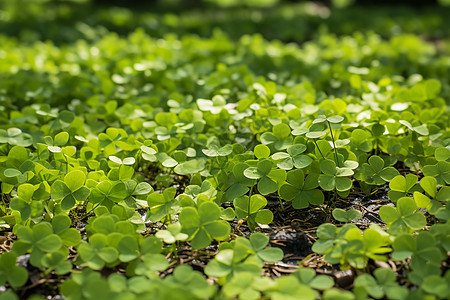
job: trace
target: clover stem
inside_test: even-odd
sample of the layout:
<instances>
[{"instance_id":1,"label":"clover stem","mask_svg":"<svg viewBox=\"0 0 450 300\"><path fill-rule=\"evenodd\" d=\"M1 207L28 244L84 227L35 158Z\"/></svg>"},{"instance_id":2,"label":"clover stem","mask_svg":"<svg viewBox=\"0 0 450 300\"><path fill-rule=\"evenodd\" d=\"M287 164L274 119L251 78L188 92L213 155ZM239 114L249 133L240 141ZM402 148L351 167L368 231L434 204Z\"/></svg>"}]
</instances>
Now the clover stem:
<instances>
[{"instance_id":1,"label":"clover stem","mask_svg":"<svg viewBox=\"0 0 450 300\"><path fill-rule=\"evenodd\" d=\"M317 148L323 159L325 159L324 155L322 153L316 141L316 139L313 139L313 141Z\"/></svg>"},{"instance_id":2,"label":"clover stem","mask_svg":"<svg viewBox=\"0 0 450 300\"><path fill-rule=\"evenodd\" d=\"M68 170L68 161L67 157L63 154L64 160L65 158L66 168L66 173L70 172Z\"/></svg>"},{"instance_id":3,"label":"clover stem","mask_svg":"<svg viewBox=\"0 0 450 300\"><path fill-rule=\"evenodd\" d=\"M337 153L335 142L332 130L331 125L329 121L327 121L330 131L333 143L335 156L336 161L336 165L339 167L340 167L339 164Z\"/></svg>"},{"instance_id":4,"label":"clover stem","mask_svg":"<svg viewBox=\"0 0 450 300\"><path fill-rule=\"evenodd\" d=\"M85 214L85 216L82 220L95 210L100 204L102 202L100 202L96 204L89 212Z\"/></svg>"},{"instance_id":5,"label":"clover stem","mask_svg":"<svg viewBox=\"0 0 450 300\"><path fill-rule=\"evenodd\" d=\"M4 195L3 190L0 195L1 195L1 197L3 204L2 210L4 214L5 213L6 214L7 209L8 205L7 207L4 197Z\"/></svg>"},{"instance_id":6,"label":"clover stem","mask_svg":"<svg viewBox=\"0 0 450 300\"><path fill-rule=\"evenodd\" d=\"M249 195L249 199L247 211L247 215L250 216L250 203L251 199L250 201L253 191L255 185L253 185L250 189Z\"/></svg>"},{"instance_id":7,"label":"clover stem","mask_svg":"<svg viewBox=\"0 0 450 300\"><path fill-rule=\"evenodd\" d=\"M284 207L280 196L279 199L279 200L282 211L284 211Z\"/></svg>"},{"instance_id":8,"label":"clover stem","mask_svg":"<svg viewBox=\"0 0 450 300\"><path fill-rule=\"evenodd\" d=\"M220 168L221 164L218 156L215 157L219 168Z\"/></svg>"}]
</instances>

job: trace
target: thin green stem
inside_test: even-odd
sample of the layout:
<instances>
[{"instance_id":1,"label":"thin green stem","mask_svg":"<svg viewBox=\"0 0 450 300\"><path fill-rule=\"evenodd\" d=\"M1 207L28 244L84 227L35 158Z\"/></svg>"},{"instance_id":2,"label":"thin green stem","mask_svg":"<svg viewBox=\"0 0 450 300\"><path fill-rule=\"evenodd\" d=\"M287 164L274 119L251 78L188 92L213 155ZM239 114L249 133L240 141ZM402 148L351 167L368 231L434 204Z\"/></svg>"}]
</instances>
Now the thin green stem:
<instances>
[{"instance_id":1,"label":"thin green stem","mask_svg":"<svg viewBox=\"0 0 450 300\"><path fill-rule=\"evenodd\" d=\"M324 155L322 153L316 141L316 139L313 139L313 141L317 148L323 159L325 159Z\"/></svg>"},{"instance_id":2,"label":"thin green stem","mask_svg":"<svg viewBox=\"0 0 450 300\"><path fill-rule=\"evenodd\" d=\"M327 121L330 131L333 143L335 156L336 161L336 165L339 167L340 167L339 164L337 153L335 142L332 130L331 125L329 121Z\"/></svg>"},{"instance_id":3,"label":"thin green stem","mask_svg":"<svg viewBox=\"0 0 450 300\"><path fill-rule=\"evenodd\" d=\"M255 185L254 185L250 188L249 197L248 207L247 210L248 210L247 215L250 216L250 207L251 197L253 193L253 190Z\"/></svg>"}]
</instances>

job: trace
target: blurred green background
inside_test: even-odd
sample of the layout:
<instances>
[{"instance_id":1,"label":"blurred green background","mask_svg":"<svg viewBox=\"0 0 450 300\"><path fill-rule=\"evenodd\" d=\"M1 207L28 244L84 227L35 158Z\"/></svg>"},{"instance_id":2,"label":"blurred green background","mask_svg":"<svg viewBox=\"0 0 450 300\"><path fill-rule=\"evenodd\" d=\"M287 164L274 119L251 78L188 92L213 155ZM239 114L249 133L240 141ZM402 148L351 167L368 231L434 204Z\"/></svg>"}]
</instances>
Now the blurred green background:
<instances>
[{"instance_id":1,"label":"blurred green background","mask_svg":"<svg viewBox=\"0 0 450 300\"><path fill-rule=\"evenodd\" d=\"M112 31L124 36L141 26L150 35L156 37L170 33L179 36L186 34L195 34L207 37L211 36L217 27L233 39L237 39L246 34L259 33L267 39L279 39L285 42L295 42L300 43L314 38L318 32L330 32L339 35L347 35L356 32L375 32L383 36L390 36L405 33L417 34L426 39L440 39L448 37L450 29L450 0L330 0L322 2L274 0L103 0L0 0L0 32L4 35L16 37L23 42L33 42L39 40L50 40L57 44L72 43L80 39L91 40Z\"/></svg>"}]
</instances>

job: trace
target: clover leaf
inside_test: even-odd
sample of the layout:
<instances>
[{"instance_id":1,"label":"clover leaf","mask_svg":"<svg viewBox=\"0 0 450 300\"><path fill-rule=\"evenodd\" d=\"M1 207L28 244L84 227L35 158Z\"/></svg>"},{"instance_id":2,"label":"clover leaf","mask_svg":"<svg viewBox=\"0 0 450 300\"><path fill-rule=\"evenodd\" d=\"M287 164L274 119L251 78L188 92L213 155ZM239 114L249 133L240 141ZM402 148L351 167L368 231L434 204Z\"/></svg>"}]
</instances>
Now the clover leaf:
<instances>
[{"instance_id":1,"label":"clover leaf","mask_svg":"<svg viewBox=\"0 0 450 300\"><path fill-rule=\"evenodd\" d=\"M443 207L442 203L448 203L450 196L450 186L445 186L441 187L438 191L436 178L428 176L424 176L420 181L420 185L426 193L428 195L425 195L416 191L413 195L416 203L418 207L423 208L427 208L430 213L434 215L438 212L439 209Z\"/></svg>"},{"instance_id":2,"label":"clover leaf","mask_svg":"<svg viewBox=\"0 0 450 300\"><path fill-rule=\"evenodd\" d=\"M286 179L286 171L281 169L272 169L273 163L268 159L263 159L258 162L256 167L249 167L244 170L244 174L247 178L252 179L259 179L257 186L259 192L264 195L275 192L278 188L278 185Z\"/></svg>"},{"instance_id":3,"label":"clover leaf","mask_svg":"<svg viewBox=\"0 0 450 300\"><path fill-rule=\"evenodd\" d=\"M133 157L127 157L123 159L123 160L116 156L111 155L111 156L108 157L111 161L117 164L122 165L133 165L135 162L135 158Z\"/></svg>"},{"instance_id":4,"label":"clover leaf","mask_svg":"<svg viewBox=\"0 0 450 300\"><path fill-rule=\"evenodd\" d=\"M378 268L373 272L373 276L369 274L362 274L357 277L354 282L354 293L360 298L367 298L367 295L376 299L380 299L385 296L389 299L405 299L409 293L407 288L399 285L396 281L396 274L390 269L382 268Z\"/></svg>"},{"instance_id":5,"label":"clover leaf","mask_svg":"<svg viewBox=\"0 0 450 300\"><path fill-rule=\"evenodd\" d=\"M359 211L354 209L350 209L346 211L342 209L338 208L337 208L333 210L332 214L334 218L338 221L343 222L351 222L352 220L359 219L362 217L362 213Z\"/></svg>"},{"instance_id":6,"label":"clover leaf","mask_svg":"<svg viewBox=\"0 0 450 300\"><path fill-rule=\"evenodd\" d=\"M117 248L119 252L119 257L120 261L129 263L127 267L127 275L131 276L136 275L144 275L151 276L155 274L155 272L165 270L169 264L167 260L161 253L162 249L162 242L157 237L149 236L143 239L138 239L128 235L124 235L117 244Z\"/></svg>"},{"instance_id":7,"label":"clover leaf","mask_svg":"<svg viewBox=\"0 0 450 300\"><path fill-rule=\"evenodd\" d=\"M191 266L187 265L178 265L174 270L172 276L168 276L164 281L164 285L162 290L169 294L166 298L171 298L173 297L169 291L174 290L172 289L180 290L180 296L187 299L212 299L217 289L217 286L212 285L207 282L203 277L203 273L193 270Z\"/></svg>"},{"instance_id":8,"label":"clover leaf","mask_svg":"<svg viewBox=\"0 0 450 300\"><path fill-rule=\"evenodd\" d=\"M198 249L203 248L209 245L213 239L218 241L225 240L229 235L231 229L229 223L223 220L220 220L221 212L219 206L212 202L205 202L197 206L199 208L189 207L184 207L179 216L179 221L182 226L182 231L189 235L189 240L194 249Z\"/></svg>"},{"instance_id":9,"label":"clover leaf","mask_svg":"<svg viewBox=\"0 0 450 300\"><path fill-rule=\"evenodd\" d=\"M111 245L112 241L108 239L107 235L100 233L96 233L91 235L88 242L83 241L78 245L77 250L83 263L80 265L85 265L94 270L99 270L103 268L105 264L112 265L117 262L119 257L119 253L117 249Z\"/></svg>"},{"instance_id":10,"label":"clover leaf","mask_svg":"<svg viewBox=\"0 0 450 300\"><path fill-rule=\"evenodd\" d=\"M30 261L33 265L42 268L42 261L45 253L49 253L59 251L63 245L63 241L61 237L54 233L54 230L51 224L47 222L40 222L32 228L24 226L19 226L16 231L18 239L13 245L12 250L18 254L21 255L30 251Z\"/></svg>"},{"instance_id":11,"label":"clover leaf","mask_svg":"<svg viewBox=\"0 0 450 300\"><path fill-rule=\"evenodd\" d=\"M23 133L21 129L13 127L11 127L6 130L2 129L0 129L0 143L5 144L16 145L25 147L29 147L32 143L31 137L29 134Z\"/></svg>"},{"instance_id":12,"label":"clover leaf","mask_svg":"<svg viewBox=\"0 0 450 300\"><path fill-rule=\"evenodd\" d=\"M153 192L153 189L151 185L146 182L141 182L137 183L135 180L129 179L124 182L128 195L124 200L127 205L131 207L136 207L136 198L142 199L143 197L152 192Z\"/></svg>"},{"instance_id":13,"label":"clover leaf","mask_svg":"<svg viewBox=\"0 0 450 300\"><path fill-rule=\"evenodd\" d=\"M363 153L366 153L371 151L373 147L373 145L370 139L371 136L369 132L365 130L361 129L356 129L352 131L350 141L351 150L358 156Z\"/></svg>"},{"instance_id":14,"label":"clover leaf","mask_svg":"<svg viewBox=\"0 0 450 300\"><path fill-rule=\"evenodd\" d=\"M33 197L35 192L38 188L38 186L34 186L28 183L20 185L17 189L17 197L11 199L10 206L11 209L19 211L22 220L25 221L31 217L36 218L42 216L44 209L42 202L38 201L33 201Z\"/></svg>"},{"instance_id":15,"label":"clover leaf","mask_svg":"<svg viewBox=\"0 0 450 300\"><path fill-rule=\"evenodd\" d=\"M271 223L273 219L273 213L268 209L263 209L267 205L267 201L265 197L261 195L255 194L250 197L248 196L242 196L235 199L233 203L235 208L236 215L238 219L246 219L249 227L252 231L260 224L264 224L266 225Z\"/></svg>"},{"instance_id":16,"label":"clover leaf","mask_svg":"<svg viewBox=\"0 0 450 300\"><path fill-rule=\"evenodd\" d=\"M396 176L390 181L389 186L391 190L388 192L389 198L392 202L396 203L397 200L408 195L408 194L413 193L416 189L415 187L418 180L417 176L413 174L407 174L406 176L398 175Z\"/></svg>"},{"instance_id":17,"label":"clover leaf","mask_svg":"<svg viewBox=\"0 0 450 300\"><path fill-rule=\"evenodd\" d=\"M219 252L214 259L209 262L205 269L205 273L210 276L220 277L224 281L230 281L235 276L240 273L247 273L255 275L259 274L261 271L263 261L274 262L281 260L283 256L282 250L278 248L266 247L269 241L268 237L261 233L253 233L250 237L250 239L239 237L235 240L229 243L222 244Z\"/></svg>"},{"instance_id":18,"label":"clover leaf","mask_svg":"<svg viewBox=\"0 0 450 300\"><path fill-rule=\"evenodd\" d=\"M273 145L276 150L283 150L292 144L293 139L291 135L291 130L288 124L280 123L272 127L272 132L266 132L261 135L261 140L262 144L267 145Z\"/></svg>"},{"instance_id":19,"label":"clover leaf","mask_svg":"<svg viewBox=\"0 0 450 300\"><path fill-rule=\"evenodd\" d=\"M211 157L223 156L227 156L232 153L233 149L232 150L232 145L228 144L222 147L216 146L218 145L213 144L207 149L203 149L202 151L206 156Z\"/></svg>"},{"instance_id":20,"label":"clover leaf","mask_svg":"<svg viewBox=\"0 0 450 300\"><path fill-rule=\"evenodd\" d=\"M440 250L436 246L436 241L434 237L428 232L423 231L416 236L408 234L403 234L399 236L394 240L393 245L394 252L392 254L392 258L397 261L403 260L411 256L414 256L414 259L427 262L436 266L439 266L441 261L443 257Z\"/></svg>"},{"instance_id":21,"label":"clover leaf","mask_svg":"<svg viewBox=\"0 0 450 300\"><path fill-rule=\"evenodd\" d=\"M271 299L279 300L284 299L290 299L288 300L298 299L299 295L301 295L301 299L309 300L313 300L318 298L318 292L314 290L310 287L306 285L300 283L295 277L287 276L283 276L276 278L274 286L270 286L264 290L264 294Z\"/></svg>"},{"instance_id":22,"label":"clover leaf","mask_svg":"<svg viewBox=\"0 0 450 300\"><path fill-rule=\"evenodd\" d=\"M219 114L225 106L226 102L225 98L221 95L215 95L211 100L205 99L198 99L197 101L197 105L201 111L207 111L212 113L213 114Z\"/></svg>"},{"instance_id":23,"label":"clover leaf","mask_svg":"<svg viewBox=\"0 0 450 300\"><path fill-rule=\"evenodd\" d=\"M346 168L337 168L335 162L327 159L328 160L320 160L320 170L324 173L319 175L318 181L321 188L327 191L331 191L335 189L340 192L348 191L352 186L352 181L347 177L353 175L353 170Z\"/></svg>"},{"instance_id":24,"label":"clover leaf","mask_svg":"<svg viewBox=\"0 0 450 300\"><path fill-rule=\"evenodd\" d=\"M84 202L90 194L90 190L84 186L86 179L85 173L79 170L74 170L67 173L64 177L64 181L60 180L56 180L51 187L51 197L56 200L61 200L61 208L65 210L69 210L78 202Z\"/></svg>"},{"instance_id":25,"label":"clover leaf","mask_svg":"<svg viewBox=\"0 0 450 300\"><path fill-rule=\"evenodd\" d=\"M148 205L149 209L147 216L147 220L151 220L152 222L156 222L166 217L170 220L170 215L174 215L178 210L178 201L174 198L176 194L176 188L168 188L163 191L163 193L153 193L148 195L147 200Z\"/></svg>"},{"instance_id":26,"label":"clover leaf","mask_svg":"<svg viewBox=\"0 0 450 300\"><path fill-rule=\"evenodd\" d=\"M182 228L179 222L173 224L169 224L166 230L160 230L155 233L156 237L162 240L167 244L172 244L176 242L177 241L185 241L189 236L186 234L181 232Z\"/></svg>"},{"instance_id":27,"label":"clover leaf","mask_svg":"<svg viewBox=\"0 0 450 300\"><path fill-rule=\"evenodd\" d=\"M231 202L235 199L240 197L244 195L249 191L250 187L254 184L252 179L249 178L244 175L244 171L250 166L244 163L238 163L233 167L232 172L229 176L228 182L227 182L229 186L223 196L223 200L221 201L227 202Z\"/></svg>"},{"instance_id":28,"label":"clover leaf","mask_svg":"<svg viewBox=\"0 0 450 300\"><path fill-rule=\"evenodd\" d=\"M153 162L157 160L157 157L154 155L158 152L153 148L148 146L142 145L140 148L142 152L141 154L142 156L145 160Z\"/></svg>"},{"instance_id":29,"label":"clover leaf","mask_svg":"<svg viewBox=\"0 0 450 300\"><path fill-rule=\"evenodd\" d=\"M267 247L269 241L269 237L259 232L251 234L249 241L254 254L262 261L269 262L276 262L281 260L284 256L283 252L280 248L272 247ZM236 250L237 243L235 247Z\"/></svg>"},{"instance_id":30,"label":"clover leaf","mask_svg":"<svg viewBox=\"0 0 450 300\"><path fill-rule=\"evenodd\" d=\"M300 283L311 287L312 288L321 290L325 290L330 288L334 285L334 281L332 277L324 275L317 275L316 277L316 272L314 269L306 268L299 268L295 273L294 271L293 275Z\"/></svg>"},{"instance_id":31,"label":"clover leaf","mask_svg":"<svg viewBox=\"0 0 450 300\"><path fill-rule=\"evenodd\" d=\"M260 159L264 158L268 158L270 155L270 148L265 145L261 144L259 144L254 147L254 153L256 157L256 158Z\"/></svg>"},{"instance_id":32,"label":"clover leaf","mask_svg":"<svg viewBox=\"0 0 450 300\"><path fill-rule=\"evenodd\" d=\"M248 272L242 272L234 275L230 281L226 282L221 291L228 299L233 299L237 297L240 299L256 300L261 299L261 294L259 290L260 288L258 285L259 281L257 279L252 273Z\"/></svg>"},{"instance_id":33,"label":"clover leaf","mask_svg":"<svg viewBox=\"0 0 450 300\"><path fill-rule=\"evenodd\" d=\"M42 259L42 265L46 268L46 272L55 271L55 273L60 275L65 274L71 271L73 267L72 263L71 262L67 260L67 256L65 253L57 252L52 252L50 253L46 253L44 257Z\"/></svg>"},{"instance_id":34,"label":"clover leaf","mask_svg":"<svg viewBox=\"0 0 450 300\"><path fill-rule=\"evenodd\" d=\"M383 221L387 223L388 228L388 232L394 235L398 235L405 232L413 232L421 229L426 226L426 219L424 215L420 212L418 212L418 208L413 198L406 197L402 197L396 202L397 208L391 206L385 205L380 208L380 216Z\"/></svg>"},{"instance_id":35,"label":"clover leaf","mask_svg":"<svg viewBox=\"0 0 450 300\"><path fill-rule=\"evenodd\" d=\"M279 189L279 194L281 198L288 201L292 201L292 206L297 209L307 208L310 204L315 205L319 205L323 203L324 199L323 193L316 188L320 185L318 179L320 175L312 173L305 178L303 171L298 169L296 170L292 170L287 173L287 183L283 184Z\"/></svg>"},{"instance_id":36,"label":"clover leaf","mask_svg":"<svg viewBox=\"0 0 450 300\"><path fill-rule=\"evenodd\" d=\"M3 286L7 282L14 288L16 288L24 285L28 278L28 273L26 269L22 267L16 266L17 255L13 252L7 252L0 255L0 285Z\"/></svg>"},{"instance_id":37,"label":"clover leaf","mask_svg":"<svg viewBox=\"0 0 450 300\"><path fill-rule=\"evenodd\" d=\"M438 184L441 185L450 184L450 162L446 161L439 161L434 165L427 165L423 167L423 173L425 176L429 176L437 178L436 179Z\"/></svg>"},{"instance_id":38,"label":"clover leaf","mask_svg":"<svg viewBox=\"0 0 450 300\"><path fill-rule=\"evenodd\" d=\"M295 144L287 147L287 153L283 152L278 152L272 155L272 160L278 161L277 166L282 169L289 170L295 166L295 168L302 169L307 167L311 164L313 160L310 156L301 154L307 150L306 145L302 144Z\"/></svg>"},{"instance_id":39,"label":"clover leaf","mask_svg":"<svg viewBox=\"0 0 450 300\"><path fill-rule=\"evenodd\" d=\"M124 200L128 197L126 187L124 183L119 181L114 181L106 180L99 183L91 190L91 194L89 198L89 202L93 204L98 204L103 205L107 207L111 210L114 204Z\"/></svg>"},{"instance_id":40,"label":"clover leaf","mask_svg":"<svg viewBox=\"0 0 450 300\"><path fill-rule=\"evenodd\" d=\"M369 184L381 185L392 180L396 176L400 174L395 168L391 167L385 167L386 163L380 156L373 155L368 159L368 163L363 163L361 171L362 180Z\"/></svg>"}]
</instances>

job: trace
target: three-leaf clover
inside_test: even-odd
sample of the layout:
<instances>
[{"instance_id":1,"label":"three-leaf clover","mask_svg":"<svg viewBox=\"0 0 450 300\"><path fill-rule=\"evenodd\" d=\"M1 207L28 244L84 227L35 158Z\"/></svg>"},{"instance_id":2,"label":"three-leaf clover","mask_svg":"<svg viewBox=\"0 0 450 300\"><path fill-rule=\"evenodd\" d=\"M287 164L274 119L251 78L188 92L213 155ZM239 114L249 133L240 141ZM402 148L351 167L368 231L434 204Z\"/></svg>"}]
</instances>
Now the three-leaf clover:
<instances>
[{"instance_id":1,"label":"three-leaf clover","mask_svg":"<svg viewBox=\"0 0 450 300\"><path fill-rule=\"evenodd\" d=\"M272 155L272 159L280 162L277 162L277 166L282 169L289 170L294 167L300 169L308 167L312 163L313 159L310 156L302 154L306 151L307 147L303 144L295 144L288 147L287 152L278 152Z\"/></svg>"},{"instance_id":2,"label":"three-leaf clover","mask_svg":"<svg viewBox=\"0 0 450 300\"><path fill-rule=\"evenodd\" d=\"M320 161L320 169L323 174L320 174L318 180L319 184L322 189L327 191L331 191L335 189L339 192L343 192L349 190L352 186L352 181L347 177L353 175L353 170L348 168L337 168L335 162L331 160L326 159Z\"/></svg>"},{"instance_id":3,"label":"three-leaf clover","mask_svg":"<svg viewBox=\"0 0 450 300\"><path fill-rule=\"evenodd\" d=\"M406 176L398 175L396 176L390 181L389 186L391 190L388 193L389 198L392 202L396 203L397 200L408 195L408 193L413 193L415 189L416 184L418 180L417 176L413 174L407 174Z\"/></svg>"},{"instance_id":4,"label":"three-leaf clover","mask_svg":"<svg viewBox=\"0 0 450 300\"><path fill-rule=\"evenodd\" d=\"M292 275L302 284L307 285L311 287L312 288L320 290L325 290L330 288L334 285L334 281L332 277L325 275L317 275L316 277L316 272L314 269L306 268L300 268Z\"/></svg>"},{"instance_id":5,"label":"three-leaf clover","mask_svg":"<svg viewBox=\"0 0 450 300\"><path fill-rule=\"evenodd\" d=\"M388 227L389 227L388 232L394 235L397 235L406 232L413 232L421 229L426 226L426 219L424 215L420 212L418 212L418 208L413 198L406 197L402 197L396 202L397 208L387 205L380 208L380 212L379 214L382 220L387 223Z\"/></svg>"},{"instance_id":6,"label":"three-leaf clover","mask_svg":"<svg viewBox=\"0 0 450 300\"><path fill-rule=\"evenodd\" d=\"M18 240L13 245L13 251L20 255L30 251L30 262L35 266L42 267L42 260L45 254L48 253L59 251L63 245L63 241L58 235L54 233L53 229L50 223L46 222L42 222L35 225L32 229L26 226L21 226L17 228L16 233Z\"/></svg>"},{"instance_id":7,"label":"three-leaf clover","mask_svg":"<svg viewBox=\"0 0 450 300\"><path fill-rule=\"evenodd\" d=\"M236 215L238 219L242 219L246 218L249 228L253 231L258 225L256 224L270 224L273 219L273 213L268 209L263 209L267 205L267 201L264 196L257 194L250 196L242 196L235 199L233 203L235 208Z\"/></svg>"},{"instance_id":8,"label":"three-leaf clover","mask_svg":"<svg viewBox=\"0 0 450 300\"><path fill-rule=\"evenodd\" d=\"M420 181L420 185L426 193L428 195L425 195L416 191L413 195L416 203L418 207L423 208L427 208L431 214L435 215L440 208L443 207L442 203L446 202L447 204L450 200L450 186L445 186L441 187L438 192L437 186L437 182L436 178L428 176L424 176Z\"/></svg>"},{"instance_id":9,"label":"three-leaf clover","mask_svg":"<svg viewBox=\"0 0 450 300\"><path fill-rule=\"evenodd\" d=\"M99 270L103 268L107 264L113 264L118 260L119 254L118 250L110 244L114 242L106 235L102 233L96 233L91 235L89 239L89 243L83 241L78 245L77 250L83 262L83 264L94 270Z\"/></svg>"},{"instance_id":10,"label":"three-leaf clover","mask_svg":"<svg viewBox=\"0 0 450 300\"><path fill-rule=\"evenodd\" d=\"M0 285L3 286L7 282L14 288L22 286L25 284L28 278L28 273L26 269L22 267L16 266L16 262L17 256L14 252L7 252L0 255Z\"/></svg>"},{"instance_id":11,"label":"three-leaf clover","mask_svg":"<svg viewBox=\"0 0 450 300\"><path fill-rule=\"evenodd\" d=\"M385 162L380 156L373 155L368 159L368 163L363 163L361 171L362 180L369 184L381 185L392 180L396 176L400 174L395 168L387 166Z\"/></svg>"},{"instance_id":12,"label":"three-leaf clover","mask_svg":"<svg viewBox=\"0 0 450 300\"><path fill-rule=\"evenodd\" d=\"M405 286L400 286L396 281L396 274L391 269L383 268L378 268L373 272L373 276L369 274L362 274L357 277L354 282L354 292L360 299L367 298L368 295L376 299L380 299L385 296L389 299L405 299L408 295L408 290Z\"/></svg>"},{"instance_id":13,"label":"three-leaf clover","mask_svg":"<svg viewBox=\"0 0 450 300\"><path fill-rule=\"evenodd\" d=\"M261 135L261 142L265 145L271 145L273 144L275 149L277 150L281 150L285 149L292 144L293 139L291 135L291 131L290 127L286 124L282 123L280 123L272 127L272 132L266 132Z\"/></svg>"},{"instance_id":14,"label":"three-leaf clover","mask_svg":"<svg viewBox=\"0 0 450 300\"><path fill-rule=\"evenodd\" d=\"M153 236L149 236L143 239L138 239L128 235L122 237L117 246L119 253L119 259L123 262L128 262L127 273L129 276L138 275L145 275L152 276L157 271L161 271L167 268L169 264L167 260L161 253L162 249L162 242L157 238Z\"/></svg>"},{"instance_id":15,"label":"three-leaf clover","mask_svg":"<svg viewBox=\"0 0 450 300\"><path fill-rule=\"evenodd\" d=\"M179 216L179 221L182 226L182 231L189 235L189 239L193 248L198 249L203 248L209 245L213 239L219 241L224 240L228 237L231 230L229 223L223 220L220 220L221 212L219 206L212 202L202 202L197 208L193 207L184 207Z\"/></svg>"},{"instance_id":16,"label":"three-leaf clover","mask_svg":"<svg viewBox=\"0 0 450 300\"><path fill-rule=\"evenodd\" d=\"M128 197L126 186L123 182L106 180L97 184L97 186L91 190L91 194L89 198L89 202L93 204L100 204L105 206L111 209L114 204L124 200Z\"/></svg>"},{"instance_id":17,"label":"three-leaf clover","mask_svg":"<svg viewBox=\"0 0 450 300\"><path fill-rule=\"evenodd\" d=\"M362 213L359 211L354 209L350 209L346 211L342 209L338 208L337 208L333 210L332 214L334 218L338 221L343 222L350 222L355 219L359 219L362 217Z\"/></svg>"},{"instance_id":18,"label":"three-leaf clover","mask_svg":"<svg viewBox=\"0 0 450 300\"><path fill-rule=\"evenodd\" d=\"M168 216L172 215L177 212L177 207L178 201L174 198L176 194L176 188L167 188L161 193L153 193L147 196L147 201L149 209L147 216L147 220L154 222L160 221L162 219Z\"/></svg>"},{"instance_id":19,"label":"three-leaf clover","mask_svg":"<svg viewBox=\"0 0 450 300\"><path fill-rule=\"evenodd\" d=\"M278 188L279 183L283 182L286 178L286 171L281 169L272 169L273 163L268 159L263 159L258 162L256 167L249 167L245 169L244 174L247 178L254 179L259 179L257 186L259 192L264 195L275 192Z\"/></svg>"},{"instance_id":20,"label":"three-leaf clover","mask_svg":"<svg viewBox=\"0 0 450 300\"><path fill-rule=\"evenodd\" d=\"M281 198L288 201L292 201L292 206L297 209L307 208L310 204L314 205L318 205L322 204L324 200L324 196L322 192L316 188L320 185L318 179L320 175L312 173L305 178L304 174L302 170L296 169L297 170L292 170L287 173L287 183L283 184L279 189L279 194Z\"/></svg>"},{"instance_id":21,"label":"three-leaf clover","mask_svg":"<svg viewBox=\"0 0 450 300\"><path fill-rule=\"evenodd\" d=\"M86 179L85 173L79 170L73 170L66 174L63 181L58 179L52 184L51 189L51 197L56 200L61 200L61 208L65 210L69 210L78 202L82 202L86 200L90 193L90 189L84 186Z\"/></svg>"},{"instance_id":22,"label":"three-leaf clover","mask_svg":"<svg viewBox=\"0 0 450 300\"><path fill-rule=\"evenodd\" d=\"M38 187L27 183L20 185L17 189L17 197L11 199L10 206L11 209L16 210L20 212L21 219L24 221L31 217L38 217L42 215L44 208L43 204L39 201L33 201L33 195Z\"/></svg>"},{"instance_id":23,"label":"three-leaf clover","mask_svg":"<svg viewBox=\"0 0 450 300\"><path fill-rule=\"evenodd\" d=\"M181 232L182 228L179 222L176 223L172 224L171 224L167 226L167 229L157 231L155 234L156 237L162 240L167 244L172 244L176 242L177 241L184 241L188 238L187 234Z\"/></svg>"},{"instance_id":24,"label":"three-leaf clover","mask_svg":"<svg viewBox=\"0 0 450 300\"><path fill-rule=\"evenodd\" d=\"M222 147L217 146L219 145L213 144L207 149L203 149L202 151L205 155L209 157L226 156L232 153L233 150L232 145L228 144Z\"/></svg>"},{"instance_id":25,"label":"three-leaf clover","mask_svg":"<svg viewBox=\"0 0 450 300\"><path fill-rule=\"evenodd\" d=\"M438 183L438 184L442 185L446 184L450 184L450 162L446 161L438 161L437 164L433 165L427 165L423 167L423 173L426 177L427 176L435 177Z\"/></svg>"}]
</instances>

